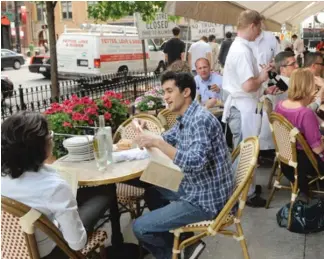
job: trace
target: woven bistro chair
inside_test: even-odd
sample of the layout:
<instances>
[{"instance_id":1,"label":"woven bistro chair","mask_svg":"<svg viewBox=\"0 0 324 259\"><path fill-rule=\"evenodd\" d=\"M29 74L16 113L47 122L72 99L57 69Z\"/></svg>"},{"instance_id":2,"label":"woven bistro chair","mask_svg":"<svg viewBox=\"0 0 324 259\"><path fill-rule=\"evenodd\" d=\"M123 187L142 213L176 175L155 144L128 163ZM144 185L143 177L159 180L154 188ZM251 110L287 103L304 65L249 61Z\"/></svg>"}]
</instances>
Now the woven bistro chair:
<instances>
[{"instance_id":1,"label":"woven bistro chair","mask_svg":"<svg viewBox=\"0 0 324 259\"><path fill-rule=\"evenodd\" d=\"M39 259L40 257L35 236L35 228L39 229L55 242L62 251L72 259L85 259L98 248L100 249L100 258L106 258L104 246L104 242L107 238L107 235L105 231L96 231L89 237L85 248L80 251L75 251L70 248L64 239L62 234L59 230L46 216L35 210L19 202L1 195L1 258L6 259L18 258L23 259Z\"/></svg>"},{"instance_id":2,"label":"woven bistro chair","mask_svg":"<svg viewBox=\"0 0 324 259\"><path fill-rule=\"evenodd\" d=\"M117 195L119 204L128 212L129 212L133 220L141 215L144 208L140 206L144 195L144 189L136 187L127 184L121 183L117 183ZM113 138L113 142L117 143L122 137L126 139L133 139L136 137L136 133L132 126L131 121L135 118L141 119L146 121L146 125L149 131L161 135L164 129L160 121L155 117L151 115L145 114L138 114L128 119L123 123L119 127L115 133Z\"/></svg>"},{"instance_id":3,"label":"woven bistro chair","mask_svg":"<svg viewBox=\"0 0 324 259\"><path fill-rule=\"evenodd\" d=\"M235 240L239 241L243 251L244 258L248 259L249 255L241 223L241 219L244 207L246 202L249 189L257 162L259 151L259 141L257 137L250 137L241 142L241 144L232 152L232 159L233 163L237 157L239 160L236 172L234 192L223 208L214 220L198 222L193 224L190 224L180 228L171 231L174 235L173 255L171 259L177 259L183 249L188 246L207 236L214 236L220 234L233 237ZM180 243L180 234L185 232L195 232L194 236L185 240ZM230 230L227 228L235 224L236 231ZM238 202L239 204L236 212L234 214L233 209Z\"/></svg>"},{"instance_id":4,"label":"woven bistro chair","mask_svg":"<svg viewBox=\"0 0 324 259\"><path fill-rule=\"evenodd\" d=\"M169 110L170 109L165 109L161 111L160 111L157 117L160 121L163 126L166 130L170 129L176 124L177 120L177 115Z\"/></svg>"},{"instance_id":5,"label":"woven bistro chair","mask_svg":"<svg viewBox=\"0 0 324 259\"><path fill-rule=\"evenodd\" d=\"M277 156L275 156L273 164L269 178L267 187L269 188L267 189L271 189L271 188L273 184L274 177L276 176L277 170L279 170L279 165L280 167ZM267 114L269 122L270 124L270 116L273 111L273 105L271 101L267 98L266 97L263 103L263 107L265 111Z\"/></svg>"},{"instance_id":6,"label":"woven bistro chair","mask_svg":"<svg viewBox=\"0 0 324 259\"><path fill-rule=\"evenodd\" d=\"M273 198L275 191L279 189L284 189L291 190L291 204L290 209L292 208L296 198L298 194L298 172L297 168L298 164L297 157L296 141L301 145L312 165L317 173L317 175L310 178L309 185L324 179L324 175L321 175L319 170L317 161L313 152L300 131L295 127L283 116L277 113L272 112L270 116L270 125L274 140L275 143L276 155L279 163L283 163L290 166L294 168L294 175L295 181L288 186L282 185L281 180L284 175L283 174L279 167L278 173L275 180L274 184L267 201L266 208L269 208L271 202ZM287 228L290 229L291 217L291 209L289 212ZM320 191L312 190L312 192L320 193L324 193Z\"/></svg>"}]
</instances>

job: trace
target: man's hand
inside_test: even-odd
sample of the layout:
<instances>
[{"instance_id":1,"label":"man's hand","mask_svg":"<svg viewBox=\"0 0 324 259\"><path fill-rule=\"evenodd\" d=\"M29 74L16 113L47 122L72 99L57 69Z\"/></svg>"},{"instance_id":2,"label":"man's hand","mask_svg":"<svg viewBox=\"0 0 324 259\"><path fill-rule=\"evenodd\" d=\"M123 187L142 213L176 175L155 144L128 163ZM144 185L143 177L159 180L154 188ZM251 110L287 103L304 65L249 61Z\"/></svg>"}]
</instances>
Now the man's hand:
<instances>
[{"instance_id":1,"label":"man's hand","mask_svg":"<svg viewBox=\"0 0 324 259\"><path fill-rule=\"evenodd\" d=\"M268 72L272 70L272 66L269 64L267 65L260 65L260 66L262 69L259 75L259 79L260 79L262 83L268 80L269 79Z\"/></svg>"},{"instance_id":2,"label":"man's hand","mask_svg":"<svg viewBox=\"0 0 324 259\"><path fill-rule=\"evenodd\" d=\"M217 99L213 98L211 99L210 99L205 103L205 107L208 109L214 107L217 103Z\"/></svg>"},{"instance_id":3,"label":"man's hand","mask_svg":"<svg viewBox=\"0 0 324 259\"><path fill-rule=\"evenodd\" d=\"M212 84L210 90L214 92L219 93L220 91L220 87L217 86L217 84L213 84L213 86Z\"/></svg>"},{"instance_id":4,"label":"man's hand","mask_svg":"<svg viewBox=\"0 0 324 259\"><path fill-rule=\"evenodd\" d=\"M147 128L146 125L146 121L144 120L135 118L134 120L133 118L132 125L133 128L137 134L141 133L143 130Z\"/></svg>"},{"instance_id":5,"label":"man's hand","mask_svg":"<svg viewBox=\"0 0 324 259\"><path fill-rule=\"evenodd\" d=\"M135 139L135 143L137 143L140 148L147 148L158 147L158 145L160 138L157 136L149 134L145 134L141 133Z\"/></svg>"},{"instance_id":6,"label":"man's hand","mask_svg":"<svg viewBox=\"0 0 324 259\"><path fill-rule=\"evenodd\" d=\"M272 85L274 86L271 86L265 89L264 93L265 95L270 94L268 95L273 95L277 94L280 90L276 85Z\"/></svg>"}]
</instances>

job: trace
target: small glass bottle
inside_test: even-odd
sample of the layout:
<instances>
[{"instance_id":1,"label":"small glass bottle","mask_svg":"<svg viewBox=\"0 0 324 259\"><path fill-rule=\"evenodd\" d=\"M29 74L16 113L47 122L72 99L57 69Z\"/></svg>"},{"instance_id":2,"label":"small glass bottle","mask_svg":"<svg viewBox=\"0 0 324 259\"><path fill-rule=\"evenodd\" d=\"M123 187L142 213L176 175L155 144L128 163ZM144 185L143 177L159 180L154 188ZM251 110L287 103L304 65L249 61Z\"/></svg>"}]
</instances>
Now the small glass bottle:
<instances>
[{"instance_id":1,"label":"small glass bottle","mask_svg":"<svg viewBox=\"0 0 324 259\"><path fill-rule=\"evenodd\" d=\"M99 115L99 127L96 131L94 138L93 144L94 150L94 154L98 169L101 171L105 170L107 168L108 156L108 148L107 131L105 128L105 120L103 115Z\"/></svg>"}]
</instances>

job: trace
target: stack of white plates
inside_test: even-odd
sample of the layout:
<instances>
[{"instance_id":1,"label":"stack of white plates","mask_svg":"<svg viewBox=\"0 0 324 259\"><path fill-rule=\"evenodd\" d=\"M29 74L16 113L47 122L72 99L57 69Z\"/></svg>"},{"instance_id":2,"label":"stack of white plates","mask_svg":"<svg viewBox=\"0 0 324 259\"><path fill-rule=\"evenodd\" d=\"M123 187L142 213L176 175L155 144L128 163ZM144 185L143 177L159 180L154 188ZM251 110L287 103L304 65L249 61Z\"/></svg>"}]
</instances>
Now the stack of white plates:
<instances>
[{"instance_id":1,"label":"stack of white plates","mask_svg":"<svg viewBox=\"0 0 324 259\"><path fill-rule=\"evenodd\" d=\"M94 159L93 146L93 136L89 135L85 136L78 136L70 138L67 139L63 141L63 145L68 151L68 160L70 161L74 161L74 162L90 160Z\"/></svg>"}]
</instances>

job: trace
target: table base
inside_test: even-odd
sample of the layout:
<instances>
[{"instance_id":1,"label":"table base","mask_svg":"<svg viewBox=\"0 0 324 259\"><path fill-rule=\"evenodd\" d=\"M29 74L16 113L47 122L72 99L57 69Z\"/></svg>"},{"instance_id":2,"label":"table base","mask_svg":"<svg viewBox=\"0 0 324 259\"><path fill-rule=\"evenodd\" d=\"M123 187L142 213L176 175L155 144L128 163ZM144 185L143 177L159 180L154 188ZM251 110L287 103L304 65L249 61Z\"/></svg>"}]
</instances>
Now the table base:
<instances>
[{"instance_id":1,"label":"table base","mask_svg":"<svg viewBox=\"0 0 324 259\"><path fill-rule=\"evenodd\" d=\"M106 248L106 254L107 258L116 259L139 259L140 257L140 248L137 244L129 243L123 243L122 245L117 248L110 246Z\"/></svg>"}]
</instances>

